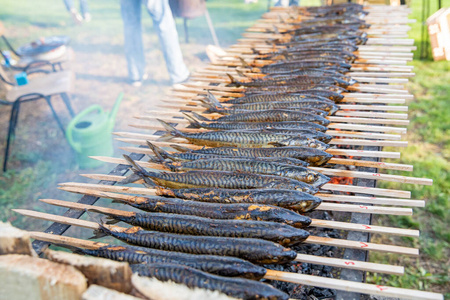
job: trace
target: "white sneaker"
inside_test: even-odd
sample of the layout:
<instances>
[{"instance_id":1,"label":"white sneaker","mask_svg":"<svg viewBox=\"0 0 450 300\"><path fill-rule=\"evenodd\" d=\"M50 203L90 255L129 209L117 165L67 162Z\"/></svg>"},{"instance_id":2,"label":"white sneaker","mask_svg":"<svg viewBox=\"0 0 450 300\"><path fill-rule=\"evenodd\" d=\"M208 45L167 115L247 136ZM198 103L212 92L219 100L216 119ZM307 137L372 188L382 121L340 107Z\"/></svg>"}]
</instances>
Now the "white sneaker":
<instances>
[{"instance_id":1,"label":"white sneaker","mask_svg":"<svg viewBox=\"0 0 450 300\"><path fill-rule=\"evenodd\" d=\"M82 14L80 14L74 9L70 11L72 18L76 24L81 24L81 23L83 19L81 15Z\"/></svg>"},{"instance_id":2,"label":"white sneaker","mask_svg":"<svg viewBox=\"0 0 450 300\"><path fill-rule=\"evenodd\" d=\"M92 18L90 13L85 13L84 16L84 21L86 22L90 22Z\"/></svg>"}]
</instances>

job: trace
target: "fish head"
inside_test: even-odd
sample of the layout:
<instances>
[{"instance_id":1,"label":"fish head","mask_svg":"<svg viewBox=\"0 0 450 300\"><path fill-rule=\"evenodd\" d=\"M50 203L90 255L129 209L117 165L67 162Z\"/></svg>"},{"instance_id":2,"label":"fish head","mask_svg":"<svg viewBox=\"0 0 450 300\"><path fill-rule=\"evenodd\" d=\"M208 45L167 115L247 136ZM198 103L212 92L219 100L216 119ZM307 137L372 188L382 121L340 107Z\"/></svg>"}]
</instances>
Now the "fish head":
<instances>
[{"instance_id":1,"label":"fish head","mask_svg":"<svg viewBox=\"0 0 450 300\"><path fill-rule=\"evenodd\" d=\"M317 140L313 139L309 139L309 143L307 145L308 147L313 148L315 148L324 151L330 147L329 145Z\"/></svg>"}]
</instances>

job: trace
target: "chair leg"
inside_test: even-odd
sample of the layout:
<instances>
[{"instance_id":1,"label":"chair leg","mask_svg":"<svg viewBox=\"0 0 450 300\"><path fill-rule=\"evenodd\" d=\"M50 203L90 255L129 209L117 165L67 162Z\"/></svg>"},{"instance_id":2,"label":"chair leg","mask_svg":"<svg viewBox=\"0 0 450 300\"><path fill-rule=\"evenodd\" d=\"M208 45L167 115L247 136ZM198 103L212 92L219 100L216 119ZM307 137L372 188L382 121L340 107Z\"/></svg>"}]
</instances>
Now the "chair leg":
<instances>
[{"instance_id":1,"label":"chair leg","mask_svg":"<svg viewBox=\"0 0 450 300\"><path fill-rule=\"evenodd\" d=\"M56 121L57 121L58 125L63 133L64 136L65 134L65 130L62 123L56 113L51 102L51 97L49 96L45 96L47 97L44 97L48 104Z\"/></svg>"},{"instance_id":2,"label":"chair leg","mask_svg":"<svg viewBox=\"0 0 450 300\"><path fill-rule=\"evenodd\" d=\"M69 95L66 93L61 93L60 95L66 106L68 110L70 115L72 116L70 117L74 117L74 115L75 115L71 105L71 103Z\"/></svg>"},{"instance_id":3,"label":"chair leg","mask_svg":"<svg viewBox=\"0 0 450 300\"><path fill-rule=\"evenodd\" d=\"M13 105L12 107L9 124L7 139L7 143L5 149L3 167L3 171L6 172L7 170L7 163L9 155L9 151L11 142L15 134L15 128L17 124L18 117L20 108L20 101L16 100Z\"/></svg>"}]
</instances>

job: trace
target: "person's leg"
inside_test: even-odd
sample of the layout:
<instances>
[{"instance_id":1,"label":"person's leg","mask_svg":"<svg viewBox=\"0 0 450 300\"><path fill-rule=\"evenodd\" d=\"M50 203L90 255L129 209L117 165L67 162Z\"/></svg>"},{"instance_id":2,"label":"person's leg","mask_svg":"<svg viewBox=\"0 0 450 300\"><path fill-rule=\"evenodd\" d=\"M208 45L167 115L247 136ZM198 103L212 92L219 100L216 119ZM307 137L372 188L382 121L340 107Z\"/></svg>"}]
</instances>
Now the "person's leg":
<instances>
[{"instance_id":1,"label":"person's leg","mask_svg":"<svg viewBox=\"0 0 450 300\"><path fill-rule=\"evenodd\" d=\"M85 20L86 21L90 21L91 18L89 10L89 6L87 0L80 0L80 11L82 15Z\"/></svg>"},{"instance_id":2,"label":"person's leg","mask_svg":"<svg viewBox=\"0 0 450 300\"><path fill-rule=\"evenodd\" d=\"M74 6L74 1L72 0L63 0L63 1L65 5L67 10L70 12L73 10L71 9L75 9Z\"/></svg>"},{"instance_id":3,"label":"person's leg","mask_svg":"<svg viewBox=\"0 0 450 300\"><path fill-rule=\"evenodd\" d=\"M146 5L147 9L153 20L154 25L158 33L170 78L172 83L178 83L187 79L190 75L189 71L184 62L178 38L178 35L174 19L169 5L168 0L143 0Z\"/></svg>"},{"instance_id":4,"label":"person's leg","mask_svg":"<svg viewBox=\"0 0 450 300\"><path fill-rule=\"evenodd\" d=\"M131 81L140 81L144 73L145 65L145 61L143 49L141 18L141 0L121 0L121 11L124 28L124 45L128 68L129 77Z\"/></svg>"}]
</instances>

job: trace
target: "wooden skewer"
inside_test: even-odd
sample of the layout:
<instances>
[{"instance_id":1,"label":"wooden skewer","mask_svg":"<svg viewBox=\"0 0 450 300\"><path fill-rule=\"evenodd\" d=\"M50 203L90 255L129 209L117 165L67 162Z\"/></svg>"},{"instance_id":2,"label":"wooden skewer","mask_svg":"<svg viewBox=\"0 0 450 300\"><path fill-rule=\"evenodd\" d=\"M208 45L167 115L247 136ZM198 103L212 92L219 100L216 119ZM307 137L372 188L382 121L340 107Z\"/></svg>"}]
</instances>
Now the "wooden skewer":
<instances>
[{"instance_id":1,"label":"wooden skewer","mask_svg":"<svg viewBox=\"0 0 450 300\"><path fill-rule=\"evenodd\" d=\"M421 200L415 200L392 198L368 197L362 196L340 195L318 193L314 196L316 196L327 202L334 201L352 203L369 204L373 204L395 206L418 207L425 207L425 201ZM92 179L97 180L102 180L114 182L119 182L126 178L126 176L121 176L101 174L80 174L81 176ZM140 179L133 183L141 184L144 182Z\"/></svg>"},{"instance_id":2,"label":"wooden skewer","mask_svg":"<svg viewBox=\"0 0 450 300\"><path fill-rule=\"evenodd\" d=\"M403 120L383 119L363 118L349 117L331 116L325 117L332 122L338 123L365 124L377 124L396 125L400 125L405 126L409 124L409 120ZM137 119L151 121L156 121L158 117L160 119L164 119L165 116L167 122L172 123L189 124L189 122L184 119L184 115L180 112L180 113L167 112L159 111L146 111L147 115L133 116ZM168 117L175 118L170 120Z\"/></svg>"},{"instance_id":3,"label":"wooden skewer","mask_svg":"<svg viewBox=\"0 0 450 300\"><path fill-rule=\"evenodd\" d=\"M406 134L407 130L406 128L394 127L383 126L367 125L350 124L342 123L330 123L327 127L331 129L335 129L350 130L365 132L390 132L395 133ZM131 127L144 129L149 130L156 130L153 128L162 128L157 124L153 125L151 124L147 125L141 124L129 124ZM187 132L198 132L202 130L193 131L196 129L190 128L183 128Z\"/></svg>"},{"instance_id":4,"label":"wooden skewer","mask_svg":"<svg viewBox=\"0 0 450 300\"><path fill-rule=\"evenodd\" d=\"M401 135L391 134L385 134L369 132L359 132L339 130L340 131L332 130L327 130L325 133L332 136L343 137L364 138L368 139L391 140L399 140L403 137ZM189 133L210 132L211 130L200 128L180 128L180 132ZM154 124L156 125L146 125L145 127L146 129L159 131L160 130L165 131L164 127ZM143 128L138 125L139 128Z\"/></svg>"},{"instance_id":5,"label":"wooden skewer","mask_svg":"<svg viewBox=\"0 0 450 300\"><path fill-rule=\"evenodd\" d=\"M403 247L399 246L380 244L359 242L339 239L313 236L309 236L303 243L313 244L328 245L339 247L354 249L360 249L368 251L374 251L386 253L392 253L403 254L413 256L419 256L419 251L415 248ZM38 212L22 209L14 209L12 210L25 216L46 220L64 224L77 226L96 230L100 228L98 223L82 220L56 215ZM117 228L121 227L115 226Z\"/></svg>"},{"instance_id":6,"label":"wooden skewer","mask_svg":"<svg viewBox=\"0 0 450 300\"><path fill-rule=\"evenodd\" d=\"M314 227L338 229L344 230L376 233L397 235L400 236L419 237L419 231L399 228L386 227L380 226L371 226L360 224L341 222L331 221L316 219L312 219L310 226ZM129 217L135 216L134 212L125 211L91 205L89 205L65 201L50 199L41 199L39 200L45 203L62 207L78 209L83 210L95 209L100 212L108 214L108 213L120 216Z\"/></svg>"},{"instance_id":7,"label":"wooden skewer","mask_svg":"<svg viewBox=\"0 0 450 300\"><path fill-rule=\"evenodd\" d=\"M78 183L73 182L69 183L63 183L59 185L65 187L71 187L80 188L82 192L87 192L86 189L93 188L108 192L112 192L131 193L135 194L155 196L155 190L147 188L138 188L122 186L112 186L100 184L96 184ZM331 184L327 184L323 186L323 189L327 189L331 190L351 192L353 190L359 190L354 193L360 193L358 192L374 195L379 194L385 196L397 197L402 198L410 198L408 191L374 188L368 188L349 185ZM370 208L362 207L358 207L350 206L349 210L350 209L355 209L359 212L367 213ZM402 214L411 214L411 210L399 210L398 212Z\"/></svg>"},{"instance_id":8,"label":"wooden skewer","mask_svg":"<svg viewBox=\"0 0 450 300\"><path fill-rule=\"evenodd\" d=\"M331 158L328 162L328 164L350 165L354 166L369 167L380 169L387 169L405 171L412 171L414 166L410 165L402 164L379 162L350 159L335 158ZM138 139L116 138L116 140L131 144L134 144L147 146L147 140ZM159 146L165 147L169 147L174 144L170 142L165 142L153 141L153 143ZM187 148L194 149L198 149L196 146L192 147L193 145L188 144L184 145ZM140 152L135 151L139 154Z\"/></svg>"},{"instance_id":9,"label":"wooden skewer","mask_svg":"<svg viewBox=\"0 0 450 300\"><path fill-rule=\"evenodd\" d=\"M361 178L377 180L381 180L395 182L426 185L432 185L433 181L432 179L411 177L395 175L376 173L343 170L324 168L312 167L308 167L308 168L319 172L325 175L340 176L346 177ZM125 159L119 158L100 156L91 156L89 157L103 162L126 165L130 165ZM158 163L154 163L141 161L136 162L143 167L159 170L164 170L171 171L166 167Z\"/></svg>"},{"instance_id":10,"label":"wooden skewer","mask_svg":"<svg viewBox=\"0 0 450 300\"><path fill-rule=\"evenodd\" d=\"M359 150L335 149L327 149L325 152L335 155L340 155L362 157L369 157L392 158L400 158L400 153L398 152L375 151ZM404 143L387 141L369 140L341 139L337 139L329 142L329 144L346 145L360 145L383 146L394 146L405 145ZM144 143L148 140L158 142L158 139L162 136L144 134L136 133L118 132L114 132L113 134L121 137L130 138L139 138L143 139ZM201 145L193 145L183 138L173 138L170 140L172 144L182 144L183 146L188 145L187 147L191 149L200 149L206 147Z\"/></svg>"},{"instance_id":11,"label":"wooden skewer","mask_svg":"<svg viewBox=\"0 0 450 300\"><path fill-rule=\"evenodd\" d=\"M379 273L394 274L400 275L404 273L404 268L400 266L385 265L358 261L340 259L325 257L319 257L311 255L299 254L295 260L303 262L321 265L326 265L345 268ZM61 245L64 245L93 250L96 250L102 247L111 246L109 244L78 239L70 237L56 235L38 232L29 232L31 238ZM275 275L280 273L272 273L271 277ZM284 274L289 272L279 272ZM319 261L318 258L324 258Z\"/></svg>"}]
</instances>

